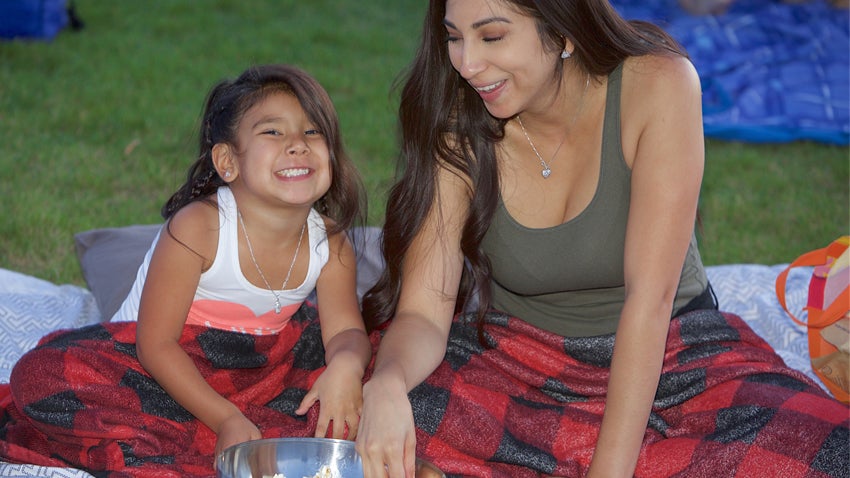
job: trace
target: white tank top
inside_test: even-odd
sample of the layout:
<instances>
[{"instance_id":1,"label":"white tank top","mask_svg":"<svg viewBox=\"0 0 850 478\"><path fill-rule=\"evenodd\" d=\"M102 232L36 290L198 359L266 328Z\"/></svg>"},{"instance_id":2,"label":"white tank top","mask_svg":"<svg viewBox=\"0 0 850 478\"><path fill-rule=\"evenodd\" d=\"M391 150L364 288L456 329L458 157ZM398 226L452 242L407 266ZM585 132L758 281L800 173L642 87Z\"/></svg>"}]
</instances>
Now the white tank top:
<instances>
[{"instance_id":1,"label":"white tank top","mask_svg":"<svg viewBox=\"0 0 850 478\"><path fill-rule=\"evenodd\" d=\"M309 262L307 277L298 287L275 291L283 307L279 313L274 313L275 298L270 290L253 285L242 275L238 254L238 220L235 200L228 186L218 188L219 230L218 245L214 262L208 270L202 273L186 323L260 335L280 332L315 287L322 269L328 260L329 250L324 221L319 213L311 209L307 222ZM137 321L141 294L152 255L162 230L157 235L138 270L136 281L121 307L111 321Z\"/></svg>"}]
</instances>

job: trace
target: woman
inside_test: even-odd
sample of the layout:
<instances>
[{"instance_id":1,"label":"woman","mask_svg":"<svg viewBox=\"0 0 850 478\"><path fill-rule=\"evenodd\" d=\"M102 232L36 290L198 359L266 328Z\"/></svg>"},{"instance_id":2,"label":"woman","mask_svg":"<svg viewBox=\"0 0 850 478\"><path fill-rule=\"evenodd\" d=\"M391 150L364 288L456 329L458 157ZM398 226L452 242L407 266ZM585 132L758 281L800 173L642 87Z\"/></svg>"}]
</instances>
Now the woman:
<instances>
[{"instance_id":1,"label":"woman","mask_svg":"<svg viewBox=\"0 0 850 478\"><path fill-rule=\"evenodd\" d=\"M731 386L755 376L782 376L797 383L812 406L825 407L839 416L815 427L818 450L829 449L828 436L847 431L846 408L828 397L801 374L790 370L738 319L717 312L696 245L694 229L704 158L699 78L693 66L671 37L649 24L623 21L605 0L431 0L418 52L401 94L403 176L391 192L384 229L385 275L365 299L364 314L374 325L387 323L372 374L363 391L364 404L357 441L366 476L412 477L415 455L426 456L451 474L487 476L648 476L716 474L720 468L756 476L745 460L766 461L749 442L735 449L735 459L720 460L707 442L742 431L738 415L715 404L733 404ZM719 347L746 357L747 363L730 370ZM468 315L453 315L470 308L473 298L479 301L471 335ZM808 450L788 459L807 469L813 461ZM700 326L713 323L726 334L694 333ZM760 388L747 394L746 400L769 401ZM697 425L694 408L717 419ZM699 367L682 359L689 354L700 357ZM771 449L771 454L793 455L795 451ZM677 433L697 438L683 443ZM539 351L554 343L547 357ZM484 348L471 343L476 334Z\"/></svg>"}]
</instances>

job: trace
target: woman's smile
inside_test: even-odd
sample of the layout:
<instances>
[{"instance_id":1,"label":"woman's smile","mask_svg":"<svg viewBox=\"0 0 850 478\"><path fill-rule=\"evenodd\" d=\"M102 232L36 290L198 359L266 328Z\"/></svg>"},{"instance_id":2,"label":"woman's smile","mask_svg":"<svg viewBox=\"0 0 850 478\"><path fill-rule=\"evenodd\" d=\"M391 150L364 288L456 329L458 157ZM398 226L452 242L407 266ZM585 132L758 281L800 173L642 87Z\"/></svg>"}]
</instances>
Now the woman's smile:
<instances>
[{"instance_id":1,"label":"woman's smile","mask_svg":"<svg viewBox=\"0 0 850 478\"><path fill-rule=\"evenodd\" d=\"M503 80L483 86L473 86L480 96L485 102L491 102L498 98L503 91L506 84L506 80Z\"/></svg>"}]
</instances>

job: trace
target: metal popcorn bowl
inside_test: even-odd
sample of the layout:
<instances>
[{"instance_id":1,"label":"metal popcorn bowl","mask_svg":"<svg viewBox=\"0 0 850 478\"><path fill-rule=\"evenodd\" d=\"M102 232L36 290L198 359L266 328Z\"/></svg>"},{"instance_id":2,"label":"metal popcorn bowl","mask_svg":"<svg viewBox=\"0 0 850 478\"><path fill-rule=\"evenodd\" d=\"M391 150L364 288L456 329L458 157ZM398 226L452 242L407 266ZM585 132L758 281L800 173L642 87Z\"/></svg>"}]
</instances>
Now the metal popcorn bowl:
<instances>
[{"instance_id":1,"label":"metal popcorn bowl","mask_svg":"<svg viewBox=\"0 0 850 478\"><path fill-rule=\"evenodd\" d=\"M226 449L216 460L217 478L311 478L318 475L324 466L328 467L333 478L363 478L362 463L352 441L320 438L271 438L251 441L235 445ZM433 465L423 460L416 459L416 476L420 478L445 478L444 474Z\"/></svg>"}]
</instances>

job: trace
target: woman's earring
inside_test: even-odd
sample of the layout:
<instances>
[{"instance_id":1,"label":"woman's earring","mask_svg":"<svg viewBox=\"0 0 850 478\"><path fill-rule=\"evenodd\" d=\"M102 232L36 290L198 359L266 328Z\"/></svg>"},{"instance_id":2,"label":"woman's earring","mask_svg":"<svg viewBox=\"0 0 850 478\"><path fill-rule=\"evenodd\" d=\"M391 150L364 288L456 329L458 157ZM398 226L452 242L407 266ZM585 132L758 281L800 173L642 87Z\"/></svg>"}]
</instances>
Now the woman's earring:
<instances>
[{"instance_id":1,"label":"woman's earring","mask_svg":"<svg viewBox=\"0 0 850 478\"><path fill-rule=\"evenodd\" d=\"M231 175L231 173L228 169L225 173L224 177L227 178L229 178Z\"/></svg>"},{"instance_id":2,"label":"woman's earring","mask_svg":"<svg viewBox=\"0 0 850 478\"><path fill-rule=\"evenodd\" d=\"M566 59L570 58L571 54L566 49L562 51L560 55L561 59Z\"/></svg>"}]
</instances>

